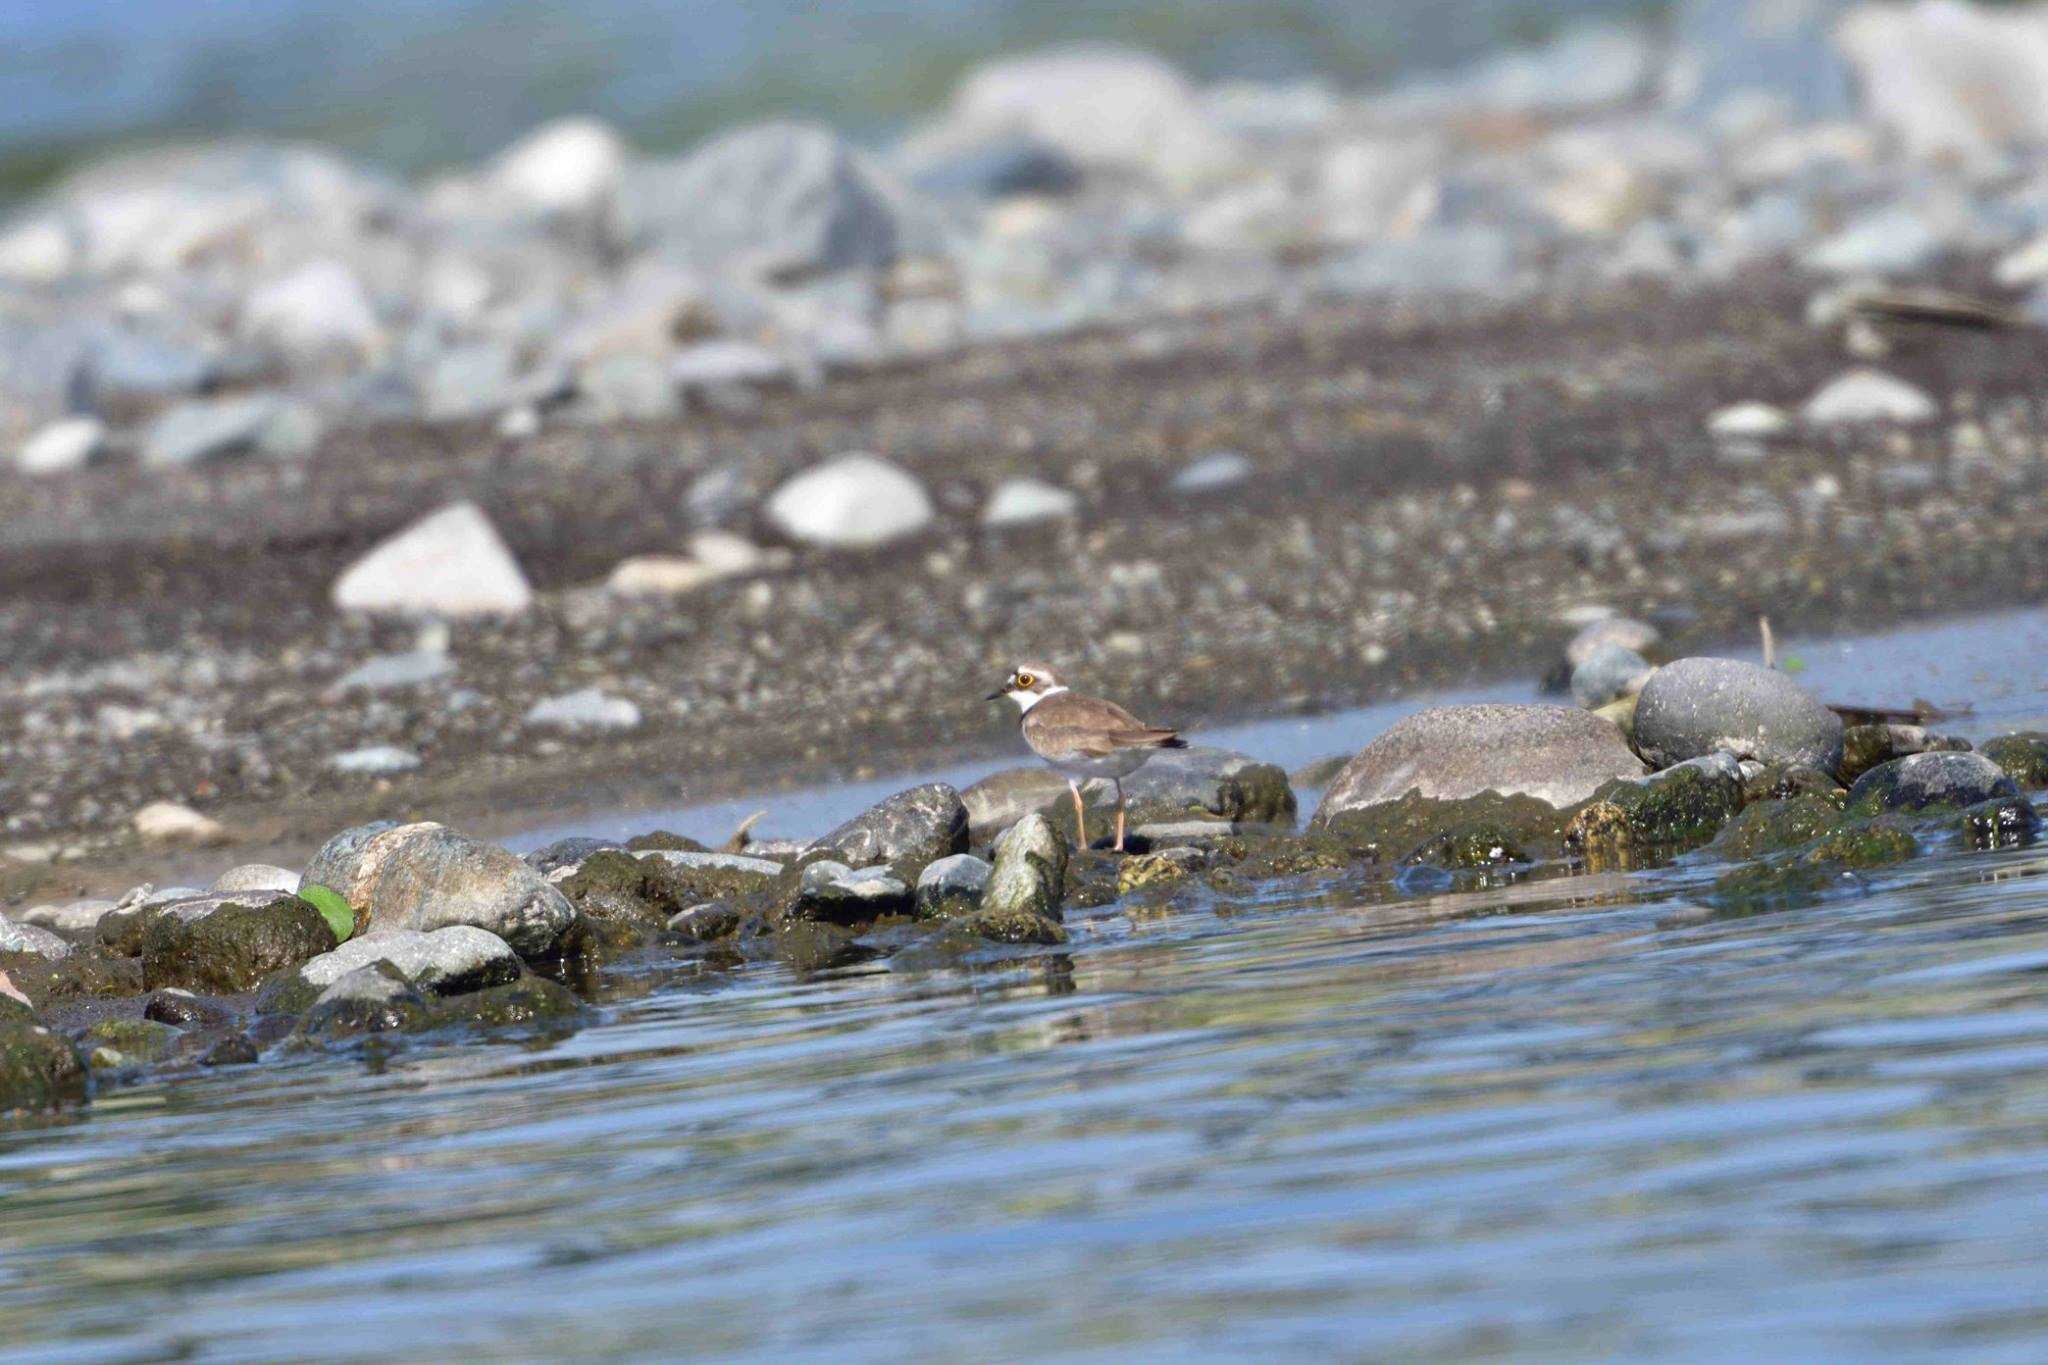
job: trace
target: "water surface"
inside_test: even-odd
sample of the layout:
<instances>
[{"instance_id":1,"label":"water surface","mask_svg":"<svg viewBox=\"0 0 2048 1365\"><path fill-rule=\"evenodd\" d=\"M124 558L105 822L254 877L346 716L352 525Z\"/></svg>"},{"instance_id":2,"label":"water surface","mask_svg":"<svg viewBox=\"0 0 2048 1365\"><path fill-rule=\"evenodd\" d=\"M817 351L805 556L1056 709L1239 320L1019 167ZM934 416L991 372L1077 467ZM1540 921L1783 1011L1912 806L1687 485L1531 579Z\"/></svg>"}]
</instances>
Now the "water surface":
<instances>
[{"instance_id":1,"label":"water surface","mask_svg":"<svg viewBox=\"0 0 2048 1365\"><path fill-rule=\"evenodd\" d=\"M1075 917L1073 944L921 972L875 962L809 977L767 965L730 973L654 968L623 981L592 1027L554 1044L420 1046L388 1059L281 1062L113 1092L76 1119L0 1132L0 1359L71 1360L752 1355L844 1359L1247 1356L2042 1359L2048 1327L2048 851L1968 855L1935 841L1922 861L1847 881L1818 906L1739 918L1703 894L1716 869L1696 858L1657 872L1554 877L1405 898L1366 876L1271 885L1234 904L1194 891L1166 910L1110 907ZM1798 651L1818 689L1899 687L1943 701L1987 697L1980 730L2048 710L2036 672L2044 618L2027 614Z\"/></svg>"}]
</instances>

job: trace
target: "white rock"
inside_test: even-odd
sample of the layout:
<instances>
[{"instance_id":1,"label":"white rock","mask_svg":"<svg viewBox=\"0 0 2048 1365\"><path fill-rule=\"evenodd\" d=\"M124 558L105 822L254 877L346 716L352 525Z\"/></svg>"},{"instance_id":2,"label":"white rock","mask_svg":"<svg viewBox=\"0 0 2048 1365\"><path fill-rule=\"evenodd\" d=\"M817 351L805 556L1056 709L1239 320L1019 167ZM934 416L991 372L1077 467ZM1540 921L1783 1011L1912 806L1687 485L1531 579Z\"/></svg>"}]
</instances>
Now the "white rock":
<instances>
[{"instance_id":1,"label":"white rock","mask_svg":"<svg viewBox=\"0 0 2048 1365\"><path fill-rule=\"evenodd\" d=\"M1028 478L1006 480L995 489L982 514L982 524L989 526L1010 526L1071 517L1078 512L1079 498L1073 491Z\"/></svg>"},{"instance_id":2,"label":"white rock","mask_svg":"<svg viewBox=\"0 0 2048 1365\"><path fill-rule=\"evenodd\" d=\"M333 587L332 600L342 610L455 617L520 614L533 604L533 591L510 551L480 508L467 501L437 511L376 547L342 574Z\"/></svg>"},{"instance_id":3,"label":"white rock","mask_svg":"<svg viewBox=\"0 0 2048 1365\"><path fill-rule=\"evenodd\" d=\"M212 894L245 891L271 891L283 894L297 894L301 881L300 873L275 865L248 864L231 868L215 879L208 889Z\"/></svg>"},{"instance_id":4,"label":"white rock","mask_svg":"<svg viewBox=\"0 0 2048 1365\"><path fill-rule=\"evenodd\" d=\"M242 312L242 328L249 337L294 352L313 353L344 352L361 356L373 353L382 342L382 330L371 301L353 272L343 263L330 259L311 262L251 293Z\"/></svg>"},{"instance_id":5,"label":"white rock","mask_svg":"<svg viewBox=\"0 0 2048 1365\"><path fill-rule=\"evenodd\" d=\"M138 810L132 818L133 827L138 835L147 842L174 844L207 845L227 842L227 831L219 822L186 806L170 802L154 802Z\"/></svg>"},{"instance_id":6,"label":"white rock","mask_svg":"<svg viewBox=\"0 0 2048 1365\"><path fill-rule=\"evenodd\" d=\"M355 775L385 775L417 770L423 761L416 752L393 745L374 745L334 754L328 760L327 766L334 771Z\"/></svg>"},{"instance_id":7,"label":"white rock","mask_svg":"<svg viewBox=\"0 0 2048 1365\"><path fill-rule=\"evenodd\" d=\"M1248 458L1234 451L1218 450L1199 456L1176 473L1170 486L1174 492L1186 494L1207 492L1241 484L1251 477L1254 467Z\"/></svg>"},{"instance_id":8,"label":"white rock","mask_svg":"<svg viewBox=\"0 0 2048 1365\"><path fill-rule=\"evenodd\" d=\"M2005 146L2048 142L2048 37L2048 16L2033 6L1994 9L1947 0L1923 0L1913 5L1863 4L1844 17L1837 30L1837 42L1855 69L1869 115L1893 129L1911 154L1922 157L1956 155L1978 162L1991 161Z\"/></svg>"},{"instance_id":9,"label":"white rock","mask_svg":"<svg viewBox=\"0 0 2048 1365\"><path fill-rule=\"evenodd\" d=\"M692 537L692 556L638 556L619 563L607 581L608 591L621 596L670 596L687 594L719 580L756 571L770 562L769 556L749 541L726 533L708 532Z\"/></svg>"},{"instance_id":10,"label":"white rock","mask_svg":"<svg viewBox=\"0 0 2048 1365\"><path fill-rule=\"evenodd\" d=\"M2003 257L1995 268L1995 279L1999 285L2009 288L2020 288L2037 284L2048 279L2048 233L2036 238Z\"/></svg>"},{"instance_id":11,"label":"white rock","mask_svg":"<svg viewBox=\"0 0 2048 1365\"><path fill-rule=\"evenodd\" d=\"M453 659L442 650L418 649L406 653L372 656L334 682L331 692L337 693L360 689L374 692L421 685L449 675L456 669Z\"/></svg>"},{"instance_id":12,"label":"white rock","mask_svg":"<svg viewBox=\"0 0 2048 1365\"><path fill-rule=\"evenodd\" d=\"M1885 422L1919 424L1934 420L1940 411L1932 398L1914 386L1879 371L1865 369L1848 372L1827 384L1801 409L1804 422L1819 426Z\"/></svg>"},{"instance_id":13,"label":"white rock","mask_svg":"<svg viewBox=\"0 0 2048 1365\"><path fill-rule=\"evenodd\" d=\"M993 62L970 71L955 96L954 117L968 127L1011 128L1037 138L1084 165L1150 170L1172 184L1186 186L1214 177L1229 163L1229 143L1208 120L1191 86L1175 68L1148 53L1107 44L1056 49Z\"/></svg>"},{"instance_id":14,"label":"white rock","mask_svg":"<svg viewBox=\"0 0 2048 1365\"><path fill-rule=\"evenodd\" d=\"M527 711L525 721L528 725L574 731L583 730L625 730L637 727L642 719L640 708L629 699L609 696L597 688L592 687L540 701Z\"/></svg>"},{"instance_id":15,"label":"white rock","mask_svg":"<svg viewBox=\"0 0 2048 1365\"><path fill-rule=\"evenodd\" d=\"M846 454L794 477L775 491L765 509L772 523L793 539L817 545L840 548L872 548L912 535L927 527L934 518L934 507L922 484L907 472L873 454Z\"/></svg>"},{"instance_id":16,"label":"white rock","mask_svg":"<svg viewBox=\"0 0 2048 1365\"><path fill-rule=\"evenodd\" d=\"M543 214L577 214L595 211L607 205L619 190L628 154L622 139L607 125L589 118L568 118L542 126L501 154L490 175L491 188L520 207Z\"/></svg>"},{"instance_id":17,"label":"white rock","mask_svg":"<svg viewBox=\"0 0 2048 1365\"><path fill-rule=\"evenodd\" d=\"M501 417L496 428L498 437L507 440L527 440L539 435L542 429L542 420L538 409L529 403L508 409Z\"/></svg>"},{"instance_id":18,"label":"white rock","mask_svg":"<svg viewBox=\"0 0 2048 1365\"><path fill-rule=\"evenodd\" d=\"M43 427L27 440L16 452L15 464L22 472L30 474L50 474L75 470L93 462L105 450L107 430L103 423L90 416L62 420Z\"/></svg>"},{"instance_id":19,"label":"white rock","mask_svg":"<svg viewBox=\"0 0 2048 1365\"><path fill-rule=\"evenodd\" d=\"M785 382L791 378L792 368L788 360L763 347L742 341L708 341L685 348L676 355L669 372L675 384L686 390L730 384L768 385Z\"/></svg>"},{"instance_id":20,"label":"white rock","mask_svg":"<svg viewBox=\"0 0 2048 1365\"><path fill-rule=\"evenodd\" d=\"M1914 273L1932 263L1948 245L1947 236L1921 207L1909 203L1887 207L1860 219L1803 252L1800 259L1809 269L1839 275Z\"/></svg>"},{"instance_id":21,"label":"white rock","mask_svg":"<svg viewBox=\"0 0 2048 1365\"><path fill-rule=\"evenodd\" d=\"M21 222L0 236L0 277L28 285L56 284L70 274L77 264L77 250L71 234L60 221L51 217L38 217Z\"/></svg>"},{"instance_id":22,"label":"white rock","mask_svg":"<svg viewBox=\"0 0 2048 1365\"><path fill-rule=\"evenodd\" d=\"M1759 402L1749 402L1725 408L1713 414L1708 423L1709 433L1717 439L1768 439L1782 435L1791 428L1791 419L1781 408Z\"/></svg>"},{"instance_id":23,"label":"white rock","mask_svg":"<svg viewBox=\"0 0 2048 1365\"><path fill-rule=\"evenodd\" d=\"M104 916L116 908L116 901L95 898L57 904L40 905L29 908L16 917L19 922L47 929L70 941L77 942L91 936Z\"/></svg>"},{"instance_id":24,"label":"white rock","mask_svg":"<svg viewBox=\"0 0 2048 1365\"><path fill-rule=\"evenodd\" d=\"M350 941L301 965L299 974L308 984L325 989L353 971L378 962L389 962L408 982L424 990L442 991L450 987L472 989L517 978L521 970L519 956L502 939L484 929L459 924L429 932L406 930L376 932Z\"/></svg>"}]
</instances>

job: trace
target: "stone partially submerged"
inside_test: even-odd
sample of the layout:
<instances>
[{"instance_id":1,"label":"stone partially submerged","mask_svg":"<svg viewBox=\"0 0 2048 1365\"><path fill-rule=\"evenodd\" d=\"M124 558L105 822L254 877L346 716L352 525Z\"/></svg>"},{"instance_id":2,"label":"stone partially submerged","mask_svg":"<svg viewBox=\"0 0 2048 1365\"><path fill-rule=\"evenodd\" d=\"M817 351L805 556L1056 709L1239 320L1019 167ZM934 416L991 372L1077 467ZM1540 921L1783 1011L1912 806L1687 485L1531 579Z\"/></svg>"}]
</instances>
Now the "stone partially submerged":
<instances>
[{"instance_id":1,"label":"stone partially submerged","mask_svg":"<svg viewBox=\"0 0 2048 1365\"><path fill-rule=\"evenodd\" d=\"M1639 777L1647 770L1612 723L1580 709L1556 706L1489 703L1428 709L1399 723L1356 754L1330 784L1312 822L1322 827L1339 815L1393 803L1413 794L1426 801L1454 802L1491 793L1506 797L1526 797L1558 810L1578 805L1613 779Z\"/></svg>"},{"instance_id":2,"label":"stone partially submerged","mask_svg":"<svg viewBox=\"0 0 2048 1365\"><path fill-rule=\"evenodd\" d=\"M360 935L397 929L427 932L453 925L469 925L494 933L527 958L544 954L568 927L576 913L563 893L532 867L503 848L469 839L438 824L426 823L346 831L320 850L305 870L304 883L328 887L342 897L356 913Z\"/></svg>"}]
</instances>

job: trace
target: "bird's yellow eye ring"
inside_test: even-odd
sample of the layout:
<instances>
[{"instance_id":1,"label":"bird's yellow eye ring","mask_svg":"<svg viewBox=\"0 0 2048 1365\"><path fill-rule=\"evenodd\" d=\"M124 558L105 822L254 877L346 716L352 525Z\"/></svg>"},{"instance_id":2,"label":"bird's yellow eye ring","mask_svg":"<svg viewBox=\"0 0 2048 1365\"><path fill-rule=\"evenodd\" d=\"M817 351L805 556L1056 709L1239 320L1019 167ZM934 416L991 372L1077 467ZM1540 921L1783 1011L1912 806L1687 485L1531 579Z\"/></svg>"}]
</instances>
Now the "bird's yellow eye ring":
<instances>
[{"instance_id":1,"label":"bird's yellow eye ring","mask_svg":"<svg viewBox=\"0 0 2048 1365\"><path fill-rule=\"evenodd\" d=\"M1015 675L1013 680L1016 687L1023 689L1030 689L1035 683L1035 678L1029 673L1020 671Z\"/></svg>"}]
</instances>

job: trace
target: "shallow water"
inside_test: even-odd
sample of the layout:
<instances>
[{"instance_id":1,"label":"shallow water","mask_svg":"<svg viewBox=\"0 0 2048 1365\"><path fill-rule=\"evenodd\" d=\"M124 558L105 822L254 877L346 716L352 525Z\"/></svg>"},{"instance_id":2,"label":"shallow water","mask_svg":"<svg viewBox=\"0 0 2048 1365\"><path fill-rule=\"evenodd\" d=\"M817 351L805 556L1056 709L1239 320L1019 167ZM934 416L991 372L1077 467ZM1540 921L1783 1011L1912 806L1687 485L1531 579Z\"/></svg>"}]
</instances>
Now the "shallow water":
<instances>
[{"instance_id":1,"label":"shallow water","mask_svg":"<svg viewBox=\"0 0 2048 1365\"><path fill-rule=\"evenodd\" d=\"M2048 1341L2048 851L1936 852L1906 867L1862 877L1811 908L1736 919L1702 902L1711 866L1537 880L1400 900L1379 884L1278 885L1237 906L1195 892L1169 913L1089 912L1067 946L931 973L871 964L805 978L779 967L630 982L593 1027L553 1045L420 1047L387 1060L279 1063L110 1093L79 1119L0 1133L0 1360L206 1358L767 1354L855 1359L913 1356L1464 1355L2042 1359ZM2048 709L2034 665L2048 625L2036 613L1825 649L1797 646L1821 692L1878 676L1939 701L1990 696L1980 731ZM2023 661L2025 685L1991 696Z\"/></svg>"}]
</instances>

